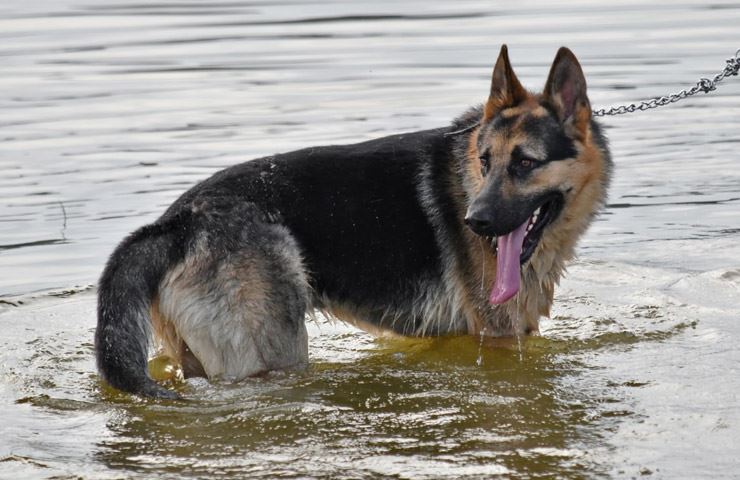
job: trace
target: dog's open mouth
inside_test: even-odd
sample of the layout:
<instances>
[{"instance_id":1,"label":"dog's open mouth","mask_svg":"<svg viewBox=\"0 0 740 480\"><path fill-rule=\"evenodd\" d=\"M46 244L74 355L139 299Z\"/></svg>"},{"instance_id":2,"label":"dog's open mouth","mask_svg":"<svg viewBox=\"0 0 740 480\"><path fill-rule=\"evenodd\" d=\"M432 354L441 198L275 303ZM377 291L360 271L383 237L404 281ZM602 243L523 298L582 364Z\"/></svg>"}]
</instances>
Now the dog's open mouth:
<instances>
[{"instance_id":1,"label":"dog's open mouth","mask_svg":"<svg viewBox=\"0 0 740 480\"><path fill-rule=\"evenodd\" d=\"M563 198L559 195L551 197L535 209L525 222L513 231L496 239L497 249L497 270L495 282L489 300L493 304L502 304L516 295L520 287L520 267L531 258L539 242L546 227L556 219L563 207Z\"/></svg>"}]
</instances>

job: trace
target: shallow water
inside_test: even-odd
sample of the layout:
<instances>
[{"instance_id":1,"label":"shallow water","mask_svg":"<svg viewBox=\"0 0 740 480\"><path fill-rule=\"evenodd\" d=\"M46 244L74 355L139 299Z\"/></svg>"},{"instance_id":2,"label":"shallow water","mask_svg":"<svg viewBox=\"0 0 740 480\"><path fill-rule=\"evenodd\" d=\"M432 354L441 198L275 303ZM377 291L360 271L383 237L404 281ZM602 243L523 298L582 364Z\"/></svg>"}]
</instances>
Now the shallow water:
<instances>
[{"instance_id":1,"label":"shallow water","mask_svg":"<svg viewBox=\"0 0 740 480\"><path fill-rule=\"evenodd\" d=\"M345 143L402 131L440 126L486 96L490 71L501 43L508 42L514 66L524 84L538 89L558 46L569 45L582 60L595 108L673 92L715 72L740 45L739 2L602 2L573 0L496 5L485 1L331 2L288 1L156 2L38 0L0 3L0 167L0 433L0 477L111 478L187 476L393 478L599 478L733 478L740 472L740 226L740 79L734 78L715 92L658 110L605 120L617 166L609 206L581 243L580 255L558 291L552 319L543 320L542 336L517 343L487 342L479 349L479 338L377 340L344 325L311 324L311 370L228 385L194 381L180 386L191 400L184 404L147 402L113 392L98 382L92 357L96 279L111 249L126 233L154 219L186 188L224 166L262 155L322 143Z\"/></svg>"}]
</instances>

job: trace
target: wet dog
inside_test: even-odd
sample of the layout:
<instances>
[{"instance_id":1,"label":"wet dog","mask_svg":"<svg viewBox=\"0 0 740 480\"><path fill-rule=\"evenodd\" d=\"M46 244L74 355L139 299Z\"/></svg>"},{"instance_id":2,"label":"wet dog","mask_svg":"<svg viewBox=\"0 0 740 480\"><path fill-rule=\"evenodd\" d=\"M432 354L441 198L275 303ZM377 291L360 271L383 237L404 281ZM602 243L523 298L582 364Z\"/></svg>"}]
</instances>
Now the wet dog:
<instances>
[{"instance_id":1,"label":"wet dog","mask_svg":"<svg viewBox=\"0 0 740 480\"><path fill-rule=\"evenodd\" d=\"M146 372L151 336L165 353L182 365L186 375L235 380L270 371L304 366L308 358L306 314L317 311L375 332L389 331L412 336L459 334L515 335L538 332L538 318L549 315L554 288L574 252L575 245L605 201L611 166L606 140L592 116L582 69L570 49L559 49L542 94L525 91L514 73L504 45L494 68L490 92L486 104L470 109L447 127L386 137L353 145L315 147L242 163L219 172L187 191L154 223L135 231L115 249L101 277L98 295L98 323L95 339L98 367L104 379L115 388L146 396L173 398L177 395L154 382Z\"/></svg>"}]
</instances>

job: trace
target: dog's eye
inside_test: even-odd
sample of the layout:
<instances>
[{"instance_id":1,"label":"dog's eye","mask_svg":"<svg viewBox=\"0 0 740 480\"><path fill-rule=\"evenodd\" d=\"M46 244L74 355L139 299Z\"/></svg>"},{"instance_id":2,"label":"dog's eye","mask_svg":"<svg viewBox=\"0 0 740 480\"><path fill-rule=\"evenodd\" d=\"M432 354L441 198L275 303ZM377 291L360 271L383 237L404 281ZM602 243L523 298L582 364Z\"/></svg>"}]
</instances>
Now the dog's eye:
<instances>
[{"instance_id":1,"label":"dog's eye","mask_svg":"<svg viewBox=\"0 0 740 480\"><path fill-rule=\"evenodd\" d=\"M529 169L533 168L536 164L536 161L532 159L528 158L524 158L519 161L520 166L525 169Z\"/></svg>"},{"instance_id":2,"label":"dog's eye","mask_svg":"<svg viewBox=\"0 0 740 480\"><path fill-rule=\"evenodd\" d=\"M510 174L516 177L523 178L542 164L543 163L530 157L523 157L519 158L515 158L509 165L508 170Z\"/></svg>"},{"instance_id":3,"label":"dog's eye","mask_svg":"<svg viewBox=\"0 0 740 480\"><path fill-rule=\"evenodd\" d=\"M489 150L485 150L479 157L479 158L481 165L481 170L482 176L486 174L490 166L490 152Z\"/></svg>"},{"instance_id":4,"label":"dog's eye","mask_svg":"<svg viewBox=\"0 0 740 480\"><path fill-rule=\"evenodd\" d=\"M517 166L519 170L524 171L529 171L539 166L541 162L532 158L528 157L522 157L517 162Z\"/></svg>"}]
</instances>

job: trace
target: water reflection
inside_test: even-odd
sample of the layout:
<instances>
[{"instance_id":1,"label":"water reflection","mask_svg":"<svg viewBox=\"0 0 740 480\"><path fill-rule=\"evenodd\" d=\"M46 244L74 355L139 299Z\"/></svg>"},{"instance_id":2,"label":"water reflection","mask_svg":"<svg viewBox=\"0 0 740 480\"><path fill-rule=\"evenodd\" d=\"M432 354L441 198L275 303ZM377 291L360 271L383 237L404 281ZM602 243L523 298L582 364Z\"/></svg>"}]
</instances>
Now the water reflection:
<instances>
[{"instance_id":1,"label":"water reflection","mask_svg":"<svg viewBox=\"0 0 740 480\"><path fill-rule=\"evenodd\" d=\"M575 388L579 381L564 379L575 374L578 367L550 350L544 338L525 348L522 360L516 348L483 349L485 368L476 367L477 344L471 337L385 343L351 364L316 363L305 375L257 380L230 387L203 385L203 391L191 392L192 400L181 406L129 405L107 425L116 437L99 445L101 460L112 467L138 471L166 471L174 465L203 474L218 471L268 477L279 474L378 474L382 475L411 474L424 462L433 461L438 470L426 476L451 475L461 464L477 474L508 472L533 475L556 471L566 474L582 471L580 445L594 440L581 437L599 435L596 425L598 405L611 399L593 391ZM214 403L214 395L227 398ZM369 458L377 458L378 462L363 462Z\"/></svg>"}]
</instances>

